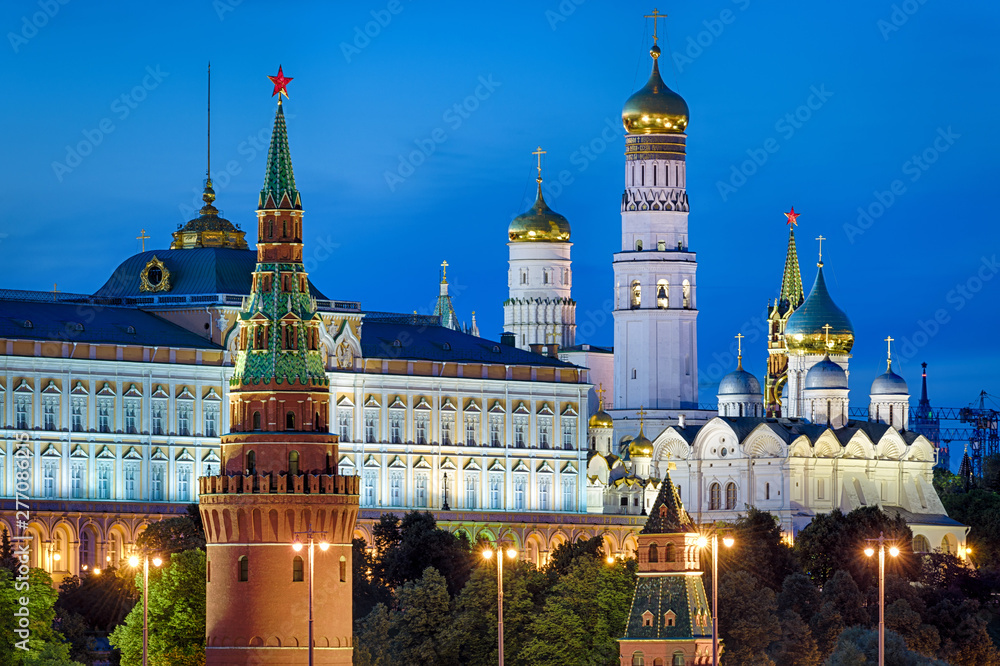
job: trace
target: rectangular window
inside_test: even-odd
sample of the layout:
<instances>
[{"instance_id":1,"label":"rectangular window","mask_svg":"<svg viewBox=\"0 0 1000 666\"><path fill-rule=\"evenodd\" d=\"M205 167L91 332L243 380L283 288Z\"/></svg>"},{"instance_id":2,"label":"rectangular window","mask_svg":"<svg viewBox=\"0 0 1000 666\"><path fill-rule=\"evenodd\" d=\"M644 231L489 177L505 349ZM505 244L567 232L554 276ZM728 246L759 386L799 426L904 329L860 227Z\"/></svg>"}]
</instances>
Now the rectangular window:
<instances>
[{"instance_id":1,"label":"rectangular window","mask_svg":"<svg viewBox=\"0 0 1000 666\"><path fill-rule=\"evenodd\" d=\"M45 498L55 498L55 491L56 471L57 465L56 461L46 460L43 464L43 493Z\"/></svg>"},{"instance_id":2,"label":"rectangular window","mask_svg":"<svg viewBox=\"0 0 1000 666\"><path fill-rule=\"evenodd\" d=\"M164 498L164 486L163 482L165 473L165 466L161 464L153 464L151 471L151 495L150 499L154 501L162 501Z\"/></svg>"},{"instance_id":3,"label":"rectangular window","mask_svg":"<svg viewBox=\"0 0 1000 666\"><path fill-rule=\"evenodd\" d=\"M540 418L538 419L539 427L539 447L542 449L550 449L551 418Z\"/></svg>"},{"instance_id":4,"label":"rectangular window","mask_svg":"<svg viewBox=\"0 0 1000 666\"><path fill-rule=\"evenodd\" d=\"M489 422L490 428L490 441L492 447L502 447L502 421L503 417L499 415L494 416L490 416Z\"/></svg>"},{"instance_id":5,"label":"rectangular window","mask_svg":"<svg viewBox=\"0 0 1000 666\"><path fill-rule=\"evenodd\" d=\"M494 474L490 476L490 508L494 510L499 510L503 508L501 503L503 484L503 479L502 475Z\"/></svg>"},{"instance_id":6,"label":"rectangular window","mask_svg":"<svg viewBox=\"0 0 1000 666\"><path fill-rule=\"evenodd\" d=\"M15 427L22 430L30 428L30 418L31 396L23 395L19 395L15 397Z\"/></svg>"},{"instance_id":7,"label":"rectangular window","mask_svg":"<svg viewBox=\"0 0 1000 666\"><path fill-rule=\"evenodd\" d=\"M377 479L376 472L372 471L365 471L363 475L362 502L363 506L376 506L376 487Z\"/></svg>"},{"instance_id":8,"label":"rectangular window","mask_svg":"<svg viewBox=\"0 0 1000 666\"><path fill-rule=\"evenodd\" d=\"M340 408L338 412L339 442L351 442L352 420L353 422L352 415L348 408Z\"/></svg>"},{"instance_id":9,"label":"rectangular window","mask_svg":"<svg viewBox=\"0 0 1000 666\"><path fill-rule=\"evenodd\" d=\"M817 479L816 489L816 497L821 500L825 498L825 479Z\"/></svg>"},{"instance_id":10,"label":"rectangular window","mask_svg":"<svg viewBox=\"0 0 1000 666\"><path fill-rule=\"evenodd\" d=\"M478 418L473 415L465 415L465 442L467 446L475 446L477 442Z\"/></svg>"},{"instance_id":11,"label":"rectangular window","mask_svg":"<svg viewBox=\"0 0 1000 666\"><path fill-rule=\"evenodd\" d=\"M525 498L526 478L523 476L516 476L514 482L514 509L522 512L525 508Z\"/></svg>"},{"instance_id":12,"label":"rectangular window","mask_svg":"<svg viewBox=\"0 0 1000 666\"><path fill-rule=\"evenodd\" d=\"M177 470L177 500L183 502L190 502L190 484L191 468L186 465L180 465Z\"/></svg>"},{"instance_id":13,"label":"rectangular window","mask_svg":"<svg viewBox=\"0 0 1000 666\"><path fill-rule=\"evenodd\" d=\"M390 506L402 506L402 473L398 472L392 472L390 475Z\"/></svg>"},{"instance_id":14,"label":"rectangular window","mask_svg":"<svg viewBox=\"0 0 1000 666\"><path fill-rule=\"evenodd\" d=\"M517 448L525 448L525 424L517 422L514 423L514 446Z\"/></svg>"},{"instance_id":15,"label":"rectangular window","mask_svg":"<svg viewBox=\"0 0 1000 666\"><path fill-rule=\"evenodd\" d=\"M441 441L443 445L448 446L452 445L454 426L454 417L449 415L450 416L443 416L441 423Z\"/></svg>"},{"instance_id":16,"label":"rectangular window","mask_svg":"<svg viewBox=\"0 0 1000 666\"><path fill-rule=\"evenodd\" d=\"M395 411L390 414L390 441L393 443L402 443L402 423L403 415L397 411Z\"/></svg>"},{"instance_id":17,"label":"rectangular window","mask_svg":"<svg viewBox=\"0 0 1000 666\"><path fill-rule=\"evenodd\" d=\"M546 476L541 476L539 479L539 510L546 511L550 510L550 499L551 479Z\"/></svg>"},{"instance_id":18,"label":"rectangular window","mask_svg":"<svg viewBox=\"0 0 1000 666\"><path fill-rule=\"evenodd\" d=\"M190 401L178 402L178 436L190 436L191 432L191 417L193 410L193 406Z\"/></svg>"},{"instance_id":19,"label":"rectangular window","mask_svg":"<svg viewBox=\"0 0 1000 666\"><path fill-rule=\"evenodd\" d=\"M71 405L71 412L72 430L76 432L81 432L85 430L86 398L78 397L73 397Z\"/></svg>"},{"instance_id":20,"label":"rectangular window","mask_svg":"<svg viewBox=\"0 0 1000 666\"><path fill-rule=\"evenodd\" d=\"M563 492L562 509L563 511L572 512L576 510L575 483L575 479L563 479L562 486Z\"/></svg>"},{"instance_id":21,"label":"rectangular window","mask_svg":"<svg viewBox=\"0 0 1000 666\"><path fill-rule=\"evenodd\" d=\"M415 507L425 508L428 507L428 486L429 480L427 474L417 474L415 477Z\"/></svg>"},{"instance_id":22,"label":"rectangular window","mask_svg":"<svg viewBox=\"0 0 1000 666\"><path fill-rule=\"evenodd\" d=\"M418 415L416 418L416 444L421 444L419 445L427 444L428 438L428 417L425 415Z\"/></svg>"},{"instance_id":23,"label":"rectangular window","mask_svg":"<svg viewBox=\"0 0 1000 666\"><path fill-rule=\"evenodd\" d=\"M140 404L138 400L132 399L126 399L124 405L124 420L125 432L129 434L138 434L138 414L140 410Z\"/></svg>"},{"instance_id":24,"label":"rectangular window","mask_svg":"<svg viewBox=\"0 0 1000 666\"><path fill-rule=\"evenodd\" d=\"M114 398L97 398L97 405L98 431L104 433L108 433L112 432L114 424Z\"/></svg>"},{"instance_id":25,"label":"rectangular window","mask_svg":"<svg viewBox=\"0 0 1000 666\"><path fill-rule=\"evenodd\" d=\"M106 500L110 499L111 481L111 475L112 471L110 463L98 463L98 499Z\"/></svg>"},{"instance_id":26,"label":"rectangular window","mask_svg":"<svg viewBox=\"0 0 1000 666\"><path fill-rule=\"evenodd\" d=\"M166 424L164 423L165 405L163 400L154 400L152 407L152 435L164 435Z\"/></svg>"},{"instance_id":27,"label":"rectangular window","mask_svg":"<svg viewBox=\"0 0 1000 666\"><path fill-rule=\"evenodd\" d=\"M477 502L478 488L478 478L472 474L468 474L466 477L466 500L465 507L466 509L475 510L478 506Z\"/></svg>"},{"instance_id":28,"label":"rectangular window","mask_svg":"<svg viewBox=\"0 0 1000 666\"><path fill-rule=\"evenodd\" d=\"M84 485L83 480L85 469L85 464L81 462L72 463L71 472L71 494L74 499L80 499L84 497L83 490Z\"/></svg>"},{"instance_id":29,"label":"rectangular window","mask_svg":"<svg viewBox=\"0 0 1000 666\"><path fill-rule=\"evenodd\" d=\"M57 415L59 396L43 396L43 429L53 431L57 429Z\"/></svg>"},{"instance_id":30,"label":"rectangular window","mask_svg":"<svg viewBox=\"0 0 1000 666\"><path fill-rule=\"evenodd\" d=\"M137 465L134 463L128 463L124 465L123 473L124 471L125 500L137 500L137 484L136 484L138 472Z\"/></svg>"},{"instance_id":31,"label":"rectangular window","mask_svg":"<svg viewBox=\"0 0 1000 666\"><path fill-rule=\"evenodd\" d=\"M563 450L573 450L575 447L575 426L573 419L562 417Z\"/></svg>"},{"instance_id":32,"label":"rectangular window","mask_svg":"<svg viewBox=\"0 0 1000 666\"><path fill-rule=\"evenodd\" d=\"M374 409L365 409L365 441L368 443L375 443L377 440L377 430L376 430L378 415L378 411Z\"/></svg>"},{"instance_id":33,"label":"rectangular window","mask_svg":"<svg viewBox=\"0 0 1000 666\"><path fill-rule=\"evenodd\" d=\"M218 404L214 403L203 403L204 415L204 433L206 437L217 437L219 432L219 414L220 412Z\"/></svg>"}]
</instances>

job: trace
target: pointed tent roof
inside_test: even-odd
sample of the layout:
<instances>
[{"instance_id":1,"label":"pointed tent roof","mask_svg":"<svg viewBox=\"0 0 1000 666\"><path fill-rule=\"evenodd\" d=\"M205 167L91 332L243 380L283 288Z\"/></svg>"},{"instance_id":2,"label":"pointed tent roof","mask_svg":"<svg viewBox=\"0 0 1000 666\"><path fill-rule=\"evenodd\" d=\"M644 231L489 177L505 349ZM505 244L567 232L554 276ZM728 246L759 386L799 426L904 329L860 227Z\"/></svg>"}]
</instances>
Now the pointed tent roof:
<instances>
[{"instance_id":1,"label":"pointed tent roof","mask_svg":"<svg viewBox=\"0 0 1000 666\"><path fill-rule=\"evenodd\" d=\"M451 298L448 291L448 285L445 274L443 272L439 288L439 295L432 315L439 317L441 326L455 330L461 330Z\"/></svg>"},{"instance_id":2,"label":"pointed tent roof","mask_svg":"<svg viewBox=\"0 0 1000 666\"><path fill-rule=\"evenodd\" d=\"M260 195L258 209L301 209L301 197L295 185L294 177L282 104L279 99L267 160L265 180Z\"/></svg>"},{"instance_id":3,"label":"pointed tent roof","mask_svg":"<svg viewBox=\"0 0 1000 666\"><path fill-rule=\"evenodd\" d=\"M684 508L676 488L667 472L664 476L658 495L649 513L649 517L640 534L659 534L691 532L695 531L693 523Z\"/></svg>"},{"instance_id":4,"label":"pointed tent roof","mask_svg":"<svg viewBox=\"0 0 1000 666\"><path fill-rule=\"evenodd\" d=\"M795 241L794 230L790 229L786 258L781 287L777 305L780 314L784 314L790 310L796 310L804 301L804 291L802 283L800 268Z\"/></svg>"}]
</instances>

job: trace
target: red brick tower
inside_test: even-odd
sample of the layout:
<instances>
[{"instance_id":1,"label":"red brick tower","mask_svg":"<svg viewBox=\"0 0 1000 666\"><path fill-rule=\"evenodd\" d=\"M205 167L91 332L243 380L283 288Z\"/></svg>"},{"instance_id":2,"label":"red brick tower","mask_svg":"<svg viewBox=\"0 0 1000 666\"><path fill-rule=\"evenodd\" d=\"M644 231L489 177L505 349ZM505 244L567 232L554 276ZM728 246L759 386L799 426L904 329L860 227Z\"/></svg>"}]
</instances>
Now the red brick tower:
<instances>
[{"instance_id":1,"label":"red brick tower","mask_svg":"<svg viewBox=\"0 0 1000 666\"><path fill-rule=\"evenodd\" d=\"M316 540L330 543L329 550L314 549L314 664L352 664L352 605L351 542L359 505L357 478L337 474L337 437L328 432L329 389L320 350L320 321L302 262L302 201L295 186L280 95L288 81L280 71L273 79L279 99L258 210L258 256L251 294L245 299L240 318L238 353L230 386L230 432L222 437L223 475L200 479L200 505L208 542L207 601L207 664L211 666L255 664L308 664L308 603L309 549L293 550L292 543L310 528Z\"/></svg>"}]
</instances>

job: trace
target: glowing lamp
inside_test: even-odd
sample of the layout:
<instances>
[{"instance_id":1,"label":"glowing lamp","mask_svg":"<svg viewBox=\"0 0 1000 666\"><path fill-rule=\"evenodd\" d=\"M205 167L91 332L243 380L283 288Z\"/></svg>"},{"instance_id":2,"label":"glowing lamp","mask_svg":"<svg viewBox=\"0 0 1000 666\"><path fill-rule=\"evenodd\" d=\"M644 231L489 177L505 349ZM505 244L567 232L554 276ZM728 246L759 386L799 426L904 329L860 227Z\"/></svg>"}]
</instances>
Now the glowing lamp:
<instances>
[{"instance_id":1,"label":"glowing lamp","mask_svg":"<svg viewBox=\"0 0 1000 666\"><path fill-rule=\"evenodd\" d=\"M731 547L734 545L735 541L733 537L723 537L723 542L726 547Z\"/></svg>"},{"instance_id":2,"label":"glowing lamp","mask_svg":"<svg viewBox=\"0 0 1000 666\"><path fill-rule=\"evenodd\" d=\"M864 552L868 557L872 557L874 554L874 549L870 547L869 547L864 550Z\"/></svg>"},{"instance_id":3,"label":"glowing lamp","mask_svg":"<svg viewBox=\"0 0 1000 666\"><path fill-rule=\"evenodd\" d=\"M128 558L128 562L130 566L135 567L137 567L139 562L139 558L137 556L133 555Z\"/></svg>"},{"instance_id":4,"label":"glowing lamp","mask_svg":"<svg viewBox=\"0 0 1000 666\"><path fill-rule=\"evenodd\" d=\"M319 545L321 551L325 551L329 549L330 544L327 542L320 542Z\"/></svg>"},{"instance_id":5,"label":"glowing lamp","mask_svg":"<svg viewBox=\"0 0 1000 666\"><path fill-rule=\"evenodd\" d=\"M494 554L492 550L488 549L484 550L482 554L485 559L492 559L493 555Z\"/></svg>"},{"instance_id":6,"label":"glowing lamp","mask_svg":"<svg viewBox=\"0 0 1000 666\"><path fill-rule=\"evenodd\" d=\"M613 564L614 562L614 557L610 555L608 556L607 556L606 560L608 564Z\"/></svg>"},{"instance_id":7,"label":"glowing lamp","mask_svg":"<svg viewBox=\"0 0 1000 666\"><path fill-rule=\"evenodd\" d=\"M110 555L109 554L106 558L107 563L108 562L111 562L111 558L112 559Z\"/></svg>"},{"instance_id":8,"label":"glowing lamp","mask_svg":"<svg viewBox=\"0 0 1000 666\"><path fill-rule=\"evenodd\" d=\"M508 558L513 559L517 556L517 552L515 549L511 548L506 551Z\"/></svg>"},{"instance_id":9,"label":"glowing lamp","mask_svg":"<svg viewBox=\"0 0 1000 666\"><path fill-rule=\"evenodd\" d=\"M152 561L153 565L157 567L161 566L162 562L162 559L158 557L154 557Z\"/></svg>"},{"instance_id":10,"label":"glowing lamp","mask_svg":"<svg viewBox=\"0 0 1000 666\"><path fill-rule=\"evenodd\" d=\"M893 557L897 557L899 554L899 549L894 546L889 549L889 554Z\"/></svg>"},{"instance_id":11,"label":"glowing lamp","mask_svg":"<svg viewBox=\"0 0 1000 666\"><path fill-rule=\"evenodd\" d=\"M101 573L101 569L100 568L96 568L92 571L95 575L99 575Z\"/></svg>"},{"instance_id":12,"label":"glowing lamp","mask_svg":"<svg viewBox=\"0 0 1000 666\"><path fill-rule=\"evenodd\" d=\"M61 555L58 553L54 553L53 557L54 561L58 561L61 559Z\"/></svg>"},{"instance_id":13,"label":"glowing lamp","mask_svg":"<svg viewBox=\"0 0 1000 666\"><path fill-rule=\"evenodd\" d=\"M82 569L86 571L89 568L88 565L84 564L82 567Z\"/></svg>"},{"instance_id":14,"label":"glowing lamp","mask_svg":"<svg viewBox=\"0 0 1000 666\"><path fill-rule=\"evenodd\" d=\"M699 548L704 548L707 546L708 542L707 538L703 536L698 538L696 543Z\"/></svg>"},{"instance_id":15,"label":"glowing lamp","mask_svg":"<svg viewBox=\"0 0 1000 666\"><path fill-rule=\"evenodd\" d=\"M292 548L297 552L302 550L302 543L298 541L297 541L293 543Z\"/></svg>"}]
</instances>

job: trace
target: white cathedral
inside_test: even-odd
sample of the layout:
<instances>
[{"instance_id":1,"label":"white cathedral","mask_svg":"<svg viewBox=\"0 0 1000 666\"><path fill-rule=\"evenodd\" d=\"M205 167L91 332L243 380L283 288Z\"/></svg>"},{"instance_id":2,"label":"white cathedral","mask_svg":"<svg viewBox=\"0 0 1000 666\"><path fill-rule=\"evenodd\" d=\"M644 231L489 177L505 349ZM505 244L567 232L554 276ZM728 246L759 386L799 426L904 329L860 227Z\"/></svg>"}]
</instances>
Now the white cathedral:
<instances>
[{"instance_id":1,"label":"white cathedral","mask_svg":"<svg viewBox=\"0 0 1000 666\"><path fill-rule=\"evenodd\" d=\"M848 368L854 337L849 318L832 301L819 264L813 290L805 299L791 230L781 297L771 310L766 388L740 364L719 385L717 411L698 405L696 256L690 247L686 177L687 104L659 77L656 42L648 84L628 99L621 114L626 132L621 247L614 254L614 350L577 342L569 220L550 209L542 196L540 162L536 202L508 225L509 268L502 341L493 342L459 326L443 275L433 316L399 315L368 311L360 303L334 300L312 285L323 322L321 341L332 400L324 422L340 437L340 472L361 476L361 510L356 536L372 542L371 527L383 511L429 510L448 530L514 543L526 559L542 564L555 546L580 537L601 536L609 552L628 557L667 469L694 521L733 520L750 505L776 514L790 539L818 513L876 505L907 519L918 551L945 550L964 557L967 528L948 517L931 483L936 446L907 429L909 389L891 367L871 384L869 419L860 423L848 419ZM32 562L60 577L118 562L133 550L135 538L150 521L181 512L196 498L197 478L219 470L219 435L229 430L228 385L239 329L238 314L256 262L239 227L219 216L209 180L200 216L175 232L169 248L144 251L125 259L95 294L4 291L0 296L3 368L0 372L0 529L13 530L17 495L31 497ZM28 459L26 478L19 474L18 459Z\"/></svg>"}]
</instances>

